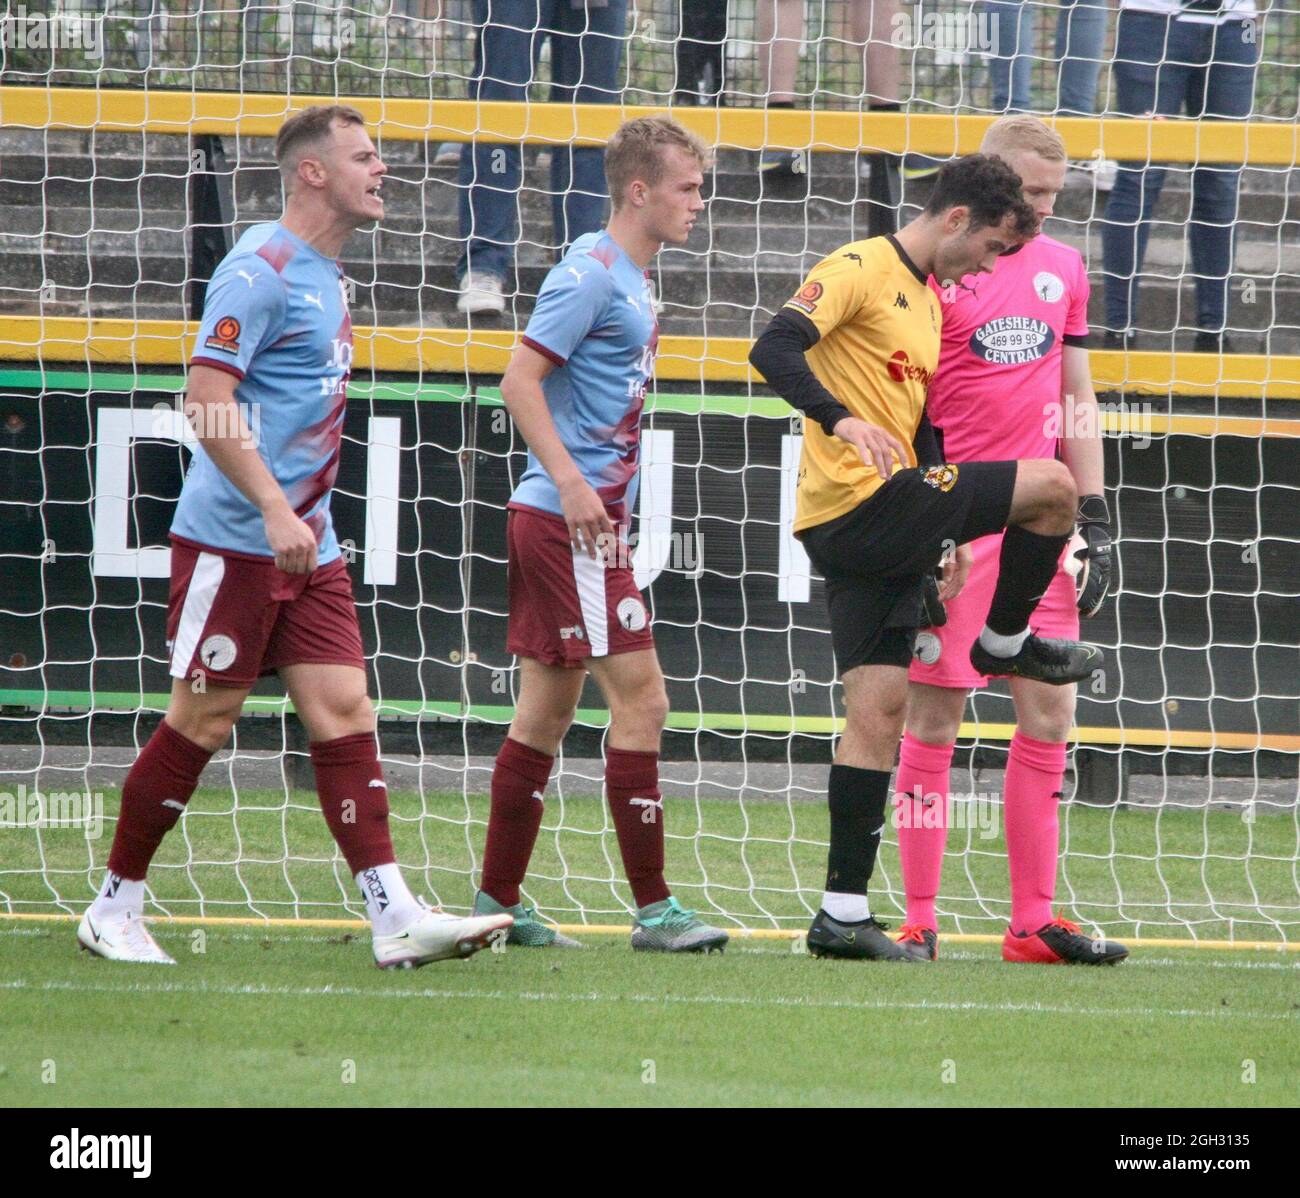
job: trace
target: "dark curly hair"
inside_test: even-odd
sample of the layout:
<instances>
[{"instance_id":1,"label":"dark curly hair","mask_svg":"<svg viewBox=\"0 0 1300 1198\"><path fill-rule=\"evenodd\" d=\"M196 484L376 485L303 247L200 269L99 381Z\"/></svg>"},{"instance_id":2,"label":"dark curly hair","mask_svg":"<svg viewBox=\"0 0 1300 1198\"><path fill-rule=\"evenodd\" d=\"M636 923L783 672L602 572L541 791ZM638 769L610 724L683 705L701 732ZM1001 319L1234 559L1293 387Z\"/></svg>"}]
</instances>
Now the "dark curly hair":
<instances>
[{"instance_id":1,"label":"dark curly hair","mask_svg":"<svg viewBox=\"0 0 1300 1198\"><path fill-rule=\"evenodd\" d=\"M1037 230L1037 216L1023 198L1022 180L1001 158L977 153L949 161L938 173L933 190L924 210L927 215L936 216L953 207L962 206L970 209L972 230L1000 224L1009 212L1013 214L1015 232L1022 237L1030 236Z\"/></svg>"}]
</instances>

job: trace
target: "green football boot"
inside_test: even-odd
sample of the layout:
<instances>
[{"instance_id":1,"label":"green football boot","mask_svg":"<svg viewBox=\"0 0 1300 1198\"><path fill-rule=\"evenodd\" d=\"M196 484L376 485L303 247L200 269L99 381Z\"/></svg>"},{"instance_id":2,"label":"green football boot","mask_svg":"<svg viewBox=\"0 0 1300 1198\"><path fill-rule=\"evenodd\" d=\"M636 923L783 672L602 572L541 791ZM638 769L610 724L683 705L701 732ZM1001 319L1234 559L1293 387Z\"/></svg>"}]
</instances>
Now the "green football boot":
<instances>
[{"instance_id":1,"label":"green football boot","mask_svg":"<svg viewBox=\"0 0 1300 1198\"><path fill-rule=\"evenodd\" d=\"M683 909L673 896L637 910L630 944L634 950L669 952L696 952L723 951L729 938L725 931L710 926L697 918L695 912Z\"/></svg>"},{"instance_id":2,"label":"green football boot","mask_svg":"<svg viewBox=\"0 0 1300 1198\"><path fill-rule=\"evenodd\" d=\"M510 914L515 920L507 935L505 943L509 946L570 948L584 948L580 942L564 935L555 928L539 919L535 909L526 907L521 903L511 907L503 906L481 890L476 893L474 904L474 914L482 915Z\"/></svg>"}]
</instances>

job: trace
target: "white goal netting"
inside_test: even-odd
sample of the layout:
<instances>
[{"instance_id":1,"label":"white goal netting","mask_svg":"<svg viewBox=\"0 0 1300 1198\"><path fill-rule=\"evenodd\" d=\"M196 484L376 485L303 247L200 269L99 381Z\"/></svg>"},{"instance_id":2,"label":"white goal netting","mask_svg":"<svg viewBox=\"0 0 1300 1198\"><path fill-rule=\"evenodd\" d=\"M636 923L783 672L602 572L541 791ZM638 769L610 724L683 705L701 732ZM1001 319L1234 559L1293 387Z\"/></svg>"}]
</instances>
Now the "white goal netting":
<instances>
[{"instance_id":1,"label":"white goal netting","mask_svg":"<svg viewBox=\"0 0 1300 1198\"><path fill-rule=\"evenodd\" d=\"M75 912L92 896L109 849L122 777L165 706L166 531L188 457L178 404L192 308L227 235L279 214L280 190L262 114L317 98L467 99L475 69L475 7L465 0L254 5L149 0L106 5L6 6L0 89L0 725L0 913ZM1242 173L1226 322L1242 358L1191 360L1195 277L1185 237L1197 160L1172 162L1153 224L1137 324L1141 351L1098 367L1119 570L1114 594L1088 632L1109 654L1106 678L1082 696L1061 824L1060 906L1066 915L1115 935L1285 941L1300 939L1300 619L1300 485L1292 402L1300 396L1298 164L1252 160ZM746 346L821 255L875 227L886 199L907 216L926 195L921 177L872 191L879 155L824 151L810 138L769 147L791 163L764 173L758 148L727 143L728 118L763 103L767 31L752 0L695 7L683 53L681 4L656 0L630 6L616 97L631 105L722 103L708 212L685 249L665 251L656 269L664 344L646 419L637 557L673 702L663 761L669 881L683 902L735 926L799 929L816 909L825 869L825 776L838 704L821 588L788 531L799 436L788 409L742 371ZM509 720L516 672L505 645L504 507L523 457L494 387L555 250L551 162L568 151L538 84L514 209L520 230L503 318L467 324L455 310L463 147L480 127L471 121L435 138L414 127L384 139L389 217L353 239L344 256L359 334L334 520L350 556L381 726L399 856L416 889L465 908L481 865L491 761ZM303 735L271 680L257 694L150 873L151 912L192 916L345 917L362 909L315 804ZM869 36L898 50L898 100L911 114L988 115L995 82L978 6L815 3L804 5L791 86L796 112L865 109L863 12L877 12ZM629 899L601 792L603 711L592 687L558 763L526 892L546 915L567 924L625 922ZM950 931L999 932L1009 910L1000 782L1013 713L998 685L970 705L952 777L956 802L938 911ZM1080 155L1049 231L1085 254L1100 328L1108 164ZM1261 24L1253 120L1294 128L1300 9L1275 4ZM1031 107L1049 113L1063 102L1055 3L1018 28ZM872 890L879 915L902 912L895 834L888 834ZM1113 5L1098 60L1096 111L1115 115ZM219 112L237 125L218 134L202 118Z\"/></svg>"}]
</instances>

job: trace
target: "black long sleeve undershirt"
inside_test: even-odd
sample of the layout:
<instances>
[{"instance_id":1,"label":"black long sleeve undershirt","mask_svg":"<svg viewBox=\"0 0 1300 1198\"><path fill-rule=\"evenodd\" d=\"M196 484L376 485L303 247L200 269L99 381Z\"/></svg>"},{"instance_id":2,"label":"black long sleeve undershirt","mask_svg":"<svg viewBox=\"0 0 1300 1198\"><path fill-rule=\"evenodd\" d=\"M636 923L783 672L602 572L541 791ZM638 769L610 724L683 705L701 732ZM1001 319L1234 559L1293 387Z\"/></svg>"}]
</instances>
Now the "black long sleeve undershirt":
<instances>
[{"instance_id":1,"label":"black long sleeve undershirt","mask_svg":"<svg viewBox=\"0 0 1300 1198\"><path fill-rule=\"evenodd\" d=\"M819 424L828 435L833 435L834 426L841 420L852 415L818 380L806 361L805 354L819 340L820 334L815 325L801 314L784 309L777 312L751 349L749 361L777 395L809 419Z\"/></svg>"},{"instance_id":2,"label":"black long sleeve undershirt","mask_svg":"<svg viewBox=\"0 0 1300 1198\"><path fill-rule=\"evenodd\" d=\"M853 414L818 381L804 355L821 337L815 325L799 313L782 308L772 319L751 349L749 361L777 395L809 419L819 424L827 435L834 435L834 427L841 420ZM943 459L934 428L924 411L912 443L918 464L924 466L941 464Z\"/></svg>"}]
</instances>

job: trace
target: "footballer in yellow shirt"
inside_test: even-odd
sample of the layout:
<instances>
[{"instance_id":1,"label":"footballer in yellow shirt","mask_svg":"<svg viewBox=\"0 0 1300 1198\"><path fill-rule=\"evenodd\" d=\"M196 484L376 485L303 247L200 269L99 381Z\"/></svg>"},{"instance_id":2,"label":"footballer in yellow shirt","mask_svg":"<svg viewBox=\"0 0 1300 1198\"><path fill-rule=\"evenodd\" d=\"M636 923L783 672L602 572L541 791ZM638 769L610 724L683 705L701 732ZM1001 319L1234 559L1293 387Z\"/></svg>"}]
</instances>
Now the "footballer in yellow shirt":
<instances>
[{"instance_id":1,"label":"footballer in yellow shirt","mask_svg":"<svg viewBox=\"0 0 1300 1198\"><path fill-rule=\"evenodd\" d=\"M940 304L923 275L892 235L847 244L814 267L797 293L785 304L785 310L804 315L821 336L806 353L807 363L828 391L841 399L851 414L886 430L905 448L904 465L917 465L911 444L924 409L927 388L937 366L940 346ZM810 423L805 428L794 529L799 532L843 514L870 496L884 481L876 467L862 459L855 446Z\"/></svg>"},{"instance_id":2,"label":"footballer in yellow shirt","mask_svg":"<svg viewBox=\"0 0 1300 1198\"><path fill-rule=\"evenodd\" d=\"M926 389L939 361L941 314L928 278L957 287L966 276L991 272L998 257L1037 233L1037 218L1023 197L1020 177L1000 158L974 154L945 164L922 213L898 233L845 245L817 265L755 343L749 360L774 391L805 416L794 530L825 583L833 652L844 687L846 718L829 777L830 849L823 903L807 936L813 955L908 961L915 959L872 920L866 893L884 826L890 778L906 715L907 674L917 630L924 623L926 581L945 558L941 599L957 595L970 564L966 542L1005 529L998 581L984 629L970 651L972 664L985 675L1014 675L1060 685L1086 678L1103 662L1099 649L1073 641L1040 639L1029 632L1028 619L1057 570L1058 559L1072 532L1077 496L1071 474L1059 460L944 463L924 415Z\"/></svg>"}]
</instances>

